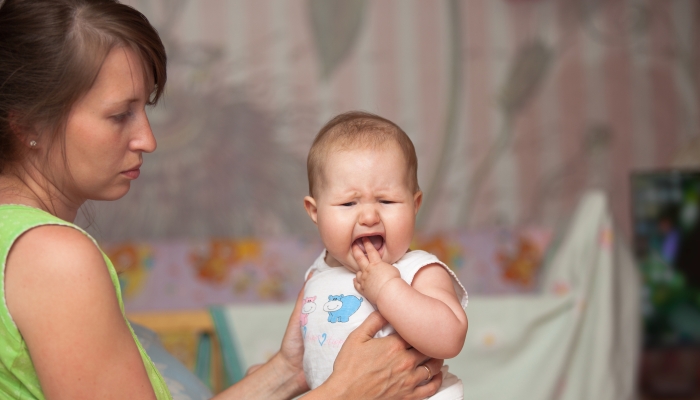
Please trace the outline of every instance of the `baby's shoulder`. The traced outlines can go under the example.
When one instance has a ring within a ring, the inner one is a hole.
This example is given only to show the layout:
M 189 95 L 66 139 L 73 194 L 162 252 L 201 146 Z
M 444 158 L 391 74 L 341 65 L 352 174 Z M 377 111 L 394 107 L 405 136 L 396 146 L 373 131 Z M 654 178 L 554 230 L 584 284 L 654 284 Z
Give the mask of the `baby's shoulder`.
M 435 263 L 439 264 L 443 264 L 435 255 L 426 251 L 422 250 L 410 250 L 400 259 L 395 264 L 398 268 L 407 267 L 422 267 L 431 264 Z

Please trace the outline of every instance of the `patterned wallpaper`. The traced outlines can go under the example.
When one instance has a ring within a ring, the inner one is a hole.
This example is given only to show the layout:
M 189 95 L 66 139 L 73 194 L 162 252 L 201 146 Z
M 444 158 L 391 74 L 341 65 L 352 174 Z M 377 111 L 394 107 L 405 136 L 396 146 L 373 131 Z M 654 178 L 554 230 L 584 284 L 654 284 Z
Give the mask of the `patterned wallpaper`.
M 398 122 L 415 142 L 419 160 L 419 181 L 426 198 L 418 219 L 421 233 L 498 226 L 558 225 L 566 221 L 584 189 L 600 186 L 611 195 L 616 222 L 629 233 L 629 171 L 669 166 L 677 151 L 699 134 L 700 4 L 691 0 L 209 0 L 129 0 L 131 4 L 145 13 L 161 33 L 169 54 L 169 79 L 165 100 L 150 113 L 159 149 L 146 157 L 141 177 L 123 200 L 92 205 L 92 231 L 104 241 L 188 238 L 313 235 L 316 230 L 303 211 L 302 199 L 306 192 L 305 156 L 317 129 L 334 114 L 355 108 L 375 112 Z
M 175 240 L 156 242 L 143 241 L 103 244 L 104 250 L 118 270 L 126 311 L 201 309 L 212 305 L 288 301 L 295 300 L 304 281 L 304 274 L 324 248 L 317 238 L 279 237 L 270 239 L 248 238 L 235 239 L 217 238 L 205 240 Z M 433 253 L 453 270 L 471 296 L 522 294 L 536 292 L 540 287 L 540 273 L 543 261 L 552 238 L 551 232 L 543 229 L 524 229 L 515 231 L 499 229 L 493 229 L 476 232 L 453 232 L 417 237 L 412 246 Z

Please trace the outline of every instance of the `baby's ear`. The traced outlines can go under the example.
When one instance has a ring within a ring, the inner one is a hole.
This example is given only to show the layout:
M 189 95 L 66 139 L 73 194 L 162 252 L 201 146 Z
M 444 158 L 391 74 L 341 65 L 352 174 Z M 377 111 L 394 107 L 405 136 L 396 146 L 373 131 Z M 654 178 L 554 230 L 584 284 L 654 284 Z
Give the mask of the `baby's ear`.
M 316 202 L 314 198 L 310 196 L 306 196 L 304 199 L 304 206 L 307 213 L 315 224 L 317 224 L 317 207 Z
M 414 195 L 414 203 L 415 213 L 417 214 L 419 210 L 422 203 L 422 199 L 423 195 L 422 191 L 418 190 Z

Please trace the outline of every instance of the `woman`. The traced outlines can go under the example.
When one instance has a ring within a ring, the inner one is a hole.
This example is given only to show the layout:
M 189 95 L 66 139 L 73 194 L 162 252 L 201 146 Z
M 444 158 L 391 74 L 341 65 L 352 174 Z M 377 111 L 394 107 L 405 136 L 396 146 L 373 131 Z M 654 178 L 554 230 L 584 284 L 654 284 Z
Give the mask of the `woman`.
M 158 35 L 142 14 L 113 0 L 6 0 L 0 7 L 0 264 L 0 294 L 5 301 L 0 302 L 0 390 L 3 398 L 100 399 L 170 399 L 167 387 L 125 320 L 114 267 L 89 236 L 71 223 L 85 200 L 116 200 L 128 192 L 131 181 L 138 178 L 144 155 L 157 147 L 144 108 L 157 102 L 166 82 L 166 54 Z M 433 394 L 440 385 L 441 360 L 431 360 L 407 346 L 401 338 L 370 339 L 385 321 L 376 313 L 345 343 L 329 382 L 304 396 L 309 399 L 353 398 L 422 398 Z M 279 354 L 220 395 L 224 398 L 286 399 L 308 390 L 301 366 L 302 343 L 297 318 L 291 318 Z

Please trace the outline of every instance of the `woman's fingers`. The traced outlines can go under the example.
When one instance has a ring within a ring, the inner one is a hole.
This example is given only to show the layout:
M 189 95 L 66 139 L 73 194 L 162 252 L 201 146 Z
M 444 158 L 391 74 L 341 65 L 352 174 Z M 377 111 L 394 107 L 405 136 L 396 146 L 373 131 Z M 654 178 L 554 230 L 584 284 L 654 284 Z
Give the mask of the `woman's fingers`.
M 414 400 L 423 399 L 436 393 L 442 381 L 440 370 L 443 360 L 433 360 L 414 349 L 397 334 L 378 339 L 372 338 L 387 322 L 378 312 L 374 312 L 356 329 L 352 332 L 343 345 L 335 361 L 333 373 L 323 386 L 333 388 L 333 392 L 342 398 L 384 400 L 410 399 Z M 427 370 L 423 365 L 427 366 L 434 377 L 427 381 Z
M 431 359 L 426 362 L 422 365 L 426 365 L 429 369 L 430 368 L 431 373 L 433 376 L 438 375 L 444 363 L 444 360 L 440 359 Z
M 373 338 L 376 333 L 388 322 L 383 318 L 379 312 L 376 311 L 371 314 L 365 319 L 360 326 L 359 326 L 350 334 L 348 339 L 356 337 L 359 341 L 366 341 Z
M 438 373 L 434 374 L 430 381 L 424 385 L 416 387 L 412 395 L 411 399 L 424 399 L 431 396 L 435 394 L 440 387 L 442 383 L 442 373 L 439 373 L 438 369 Z M 419 368 L 425 371 L 425 368 L 421 367 Z
M 438 359 L 427 359 L 427 361 L 416 366 L 414 377 L 416 384 L 418 385 L 410 398 L 423 399 L 431 396 L 436 393 L 442 383 L 443 378 L 442 375 L 441 370 L 444 360 Z M 426 357 L 416 351 L 416 357 L 419 359 Z M 430 371 L 430 377 L 428 374 L 428 368 Z
M 300 317 L 303 300 L 303 286 L 302 286 L 291 315 L 286 329 L 283 338 L 280 351 L 283 357 L 289 361 L 289 363 L 300 369 L 301 369 L 304 346 L 303 348 L 303 338 L 301 334 L 301 327 Z
M 417 366 L 416 372 L 418 381 L 423 381 L 432 380 L 436 375 L 440 374 L 441 369 L 444 362 L 444 360 L 436 359 L 430 359 L 423 363 Z M 427 372 L 430 371 L 430 374 Z
M 304 293 L 303 286 L 299 293 L 295 302 L 295 305 L 291 315 L 288 323 L 287 330 L 294 330 L 298 331 L 300 327 L 300 323 L 299 316 L 301 314 L 301 310 L 303 305 L 303 291 Z

